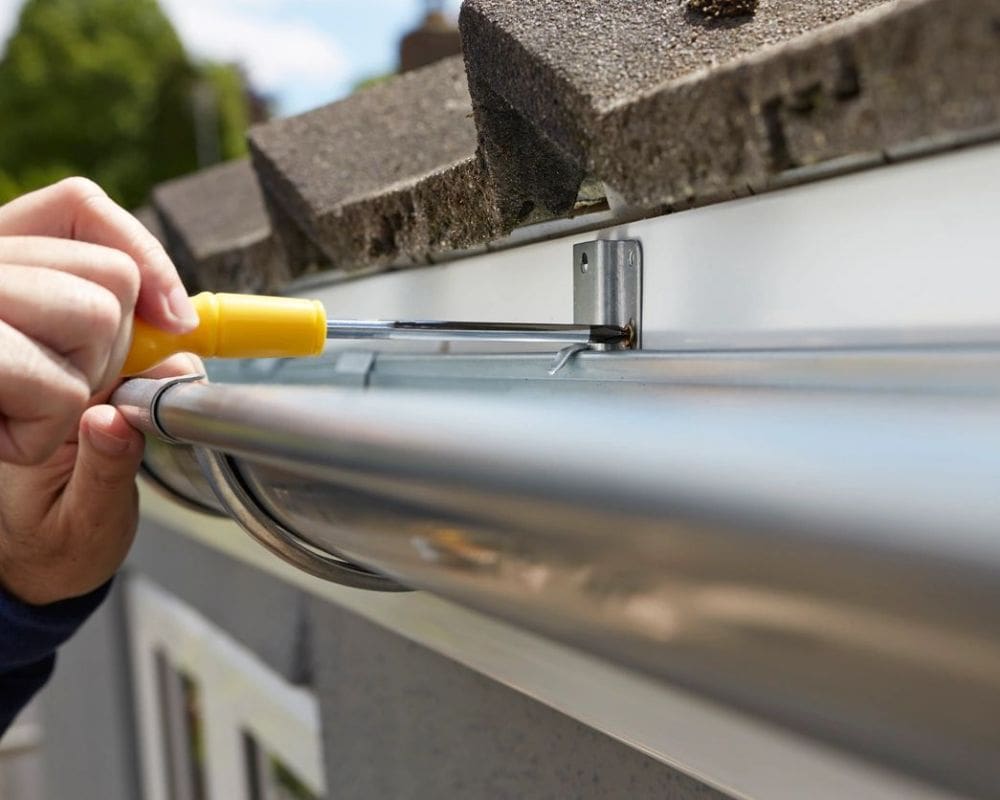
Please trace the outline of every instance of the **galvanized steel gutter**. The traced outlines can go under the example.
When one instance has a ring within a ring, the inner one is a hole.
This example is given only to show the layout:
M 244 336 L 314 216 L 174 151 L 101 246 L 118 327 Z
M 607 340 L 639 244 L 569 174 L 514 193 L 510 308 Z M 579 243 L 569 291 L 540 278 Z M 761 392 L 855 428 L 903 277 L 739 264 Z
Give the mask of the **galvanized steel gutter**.
M 582 391 L 579 373 L 561 381 L 519 380 L 509 359 L 503 369 L 509 391 L 484 393 L 476 379 L 451 378 L 448 391 L 405 388 L 423 385 L 415 376 L 394 379 L 403 388 L 127 382 L 114 401 L 152 435 L 145 468 L 187 501 L 225 510 L 305 569 L 366 588 L 428 590 L 888 765 L 960 791 L 986 795 L 1000 782 L 1000 568 L 1000 407 L 992 395 L 856 391 L 791 382 L 776 391 L 756 386 L 634 385 L 619 392 Z M 647 357 L 585 360 L 604 374 L 660 361 Z

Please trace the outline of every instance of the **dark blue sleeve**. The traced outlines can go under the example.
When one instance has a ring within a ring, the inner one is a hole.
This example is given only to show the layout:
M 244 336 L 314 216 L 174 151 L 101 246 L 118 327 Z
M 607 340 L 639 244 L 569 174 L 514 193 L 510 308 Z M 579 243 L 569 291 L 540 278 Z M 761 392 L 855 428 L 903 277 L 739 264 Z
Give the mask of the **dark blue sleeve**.
M 27 702 L 47 681 L 54 667 L 56 649 L 68 639 L 103 601 L 110 587 L 110 582 L 87 595 L 43 606 L 32 606 L 19 601 L 0 588 L 0 736 L 4 732 Z

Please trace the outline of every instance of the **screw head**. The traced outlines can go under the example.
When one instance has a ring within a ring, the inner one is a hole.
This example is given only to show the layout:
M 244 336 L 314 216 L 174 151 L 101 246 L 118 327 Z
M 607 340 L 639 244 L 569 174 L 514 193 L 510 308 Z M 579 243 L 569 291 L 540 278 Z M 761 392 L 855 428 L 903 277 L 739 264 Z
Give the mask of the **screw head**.
M 580 270 L 582 274 L 586 274 L 589 270 L 589 261 L 587 253 L 581 254 L 580 266 Z

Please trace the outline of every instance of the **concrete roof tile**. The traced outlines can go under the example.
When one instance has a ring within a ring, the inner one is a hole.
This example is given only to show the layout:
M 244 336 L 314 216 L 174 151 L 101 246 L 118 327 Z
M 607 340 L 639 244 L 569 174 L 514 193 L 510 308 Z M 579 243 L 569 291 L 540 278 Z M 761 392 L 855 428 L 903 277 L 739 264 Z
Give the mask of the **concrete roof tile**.
M 476 154 L 477 136 L 461 57 L 455 57 L 394 78 L 314 111 L 261 125 L 250 131 L 251 152 L 278 233 L 300 254 L 303 240 L 317 248 L 334 268 L 357 269 L 409 260 L 421 262 L 438 252 L 486 242 L 497 234 L 493 197 L 482 176 Z
M 759 0 L 752 13 L 715 17 L 725 3 L 673 0 L 465 0 L 460 21 L 485 162 L 503 199 L 524 193 L 524 181 L 515 182 L 538 149 L 510 132 L 527 129 L 559 150 L 567 161 L 605 181 L 629 206 L 650 207 L 729 196 L 764 187 L 788 171 L 830 161 L 912 147 L 918 142 L 945 142 L 1000 123 L 1000 49 L 997 45 L 998 0 Z M 562 202 L 567 202 L 573 186 L 565 186 Z M 754 6 L 733 0 L 731 6 Z
M 217 165 L 159 185 L 153 192 L 153 206 L 162 225 L 165 244 L 189 290 L 238 291 L 258 292 L 272 290 L 288 278 L 282 255 L 271 234 L 271 227 L 256 178 L 247 158 Z

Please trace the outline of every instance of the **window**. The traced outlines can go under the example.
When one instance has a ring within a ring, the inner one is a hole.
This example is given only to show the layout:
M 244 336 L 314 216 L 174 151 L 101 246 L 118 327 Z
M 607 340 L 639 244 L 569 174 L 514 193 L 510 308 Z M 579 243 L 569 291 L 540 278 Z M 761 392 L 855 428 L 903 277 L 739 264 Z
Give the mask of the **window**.
M 202 715 L 200 689 L 193 678 L 175 669 L 166 653 L 159 648 L 154 655 L 157 695 L 157 711 L 159 716 L 162 756 L 166 766 L 165 775 L 169 797 L 175 800 L 206 800 L 205 777 L 204 729 Z
M 250 732 L 244 732 L 244 740 L 246 764 L 250 789 L 249 800 L 320 800 L 298 775 L 279 758 L 265 751 Z
M 290 685 L 237 642 L 184 603 L 146 579 L 135 576 L 128 583 L 129 619 L 143 761 L 145 794 L 148 800 L 322 800 L 326 790 L 322 764 L 319 713 L 315 697 L 304 689 Z

